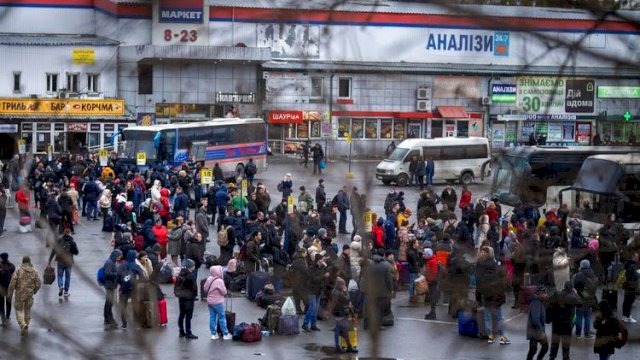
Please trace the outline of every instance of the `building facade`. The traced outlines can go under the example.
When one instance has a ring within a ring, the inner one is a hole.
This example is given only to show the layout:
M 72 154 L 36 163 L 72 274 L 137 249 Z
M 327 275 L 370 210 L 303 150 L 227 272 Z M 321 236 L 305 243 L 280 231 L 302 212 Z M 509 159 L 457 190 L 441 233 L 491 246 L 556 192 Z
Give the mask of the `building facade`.
M 326 1 L 301 1 L 294 10 L 290 1 L 234 0 L 23 0 L 0 0 L 4 16 L 0 29 L 0 99 L 9 105 L 0 109 L 0 137 L 12 140 L 14 149 L 19 149 L 17 140 L 24 140 L 26 151 L 60 151 L 108 145 L 112 134 L 133 124 L 199 120 L 223 116 L 234 107 L 240 117 L 264 116 L 273 144 L 315 142 L 325 145 L 329 153 L 338 156 L 349 153 L 347 138 L 351 138 L 354 156 L 379 156 L 392 140 L 397 144 L 407 137 L 488 136 L 495 148 L 528 142 L 530 138 L 546 137 L 547 143 L 573 145 L 590 143 L 596 134 L 613 143 L 626 143 L 640 132 L 640 72 L 636 66 L 640 56 L 635 47 L 640 29 L 617 18 L 598 20 L 579 10 L 482 6 L 454 10 L 430 5 L 396 2 L 343 2 L 328 11 Z M 103 104 L 79 113 L 68 110 L 83 105 L 71 101 Z M 123 105 L 123 112 L 105 110 L 109 106 Z M 42 110 L 48 106 L 61 107 L 60 111 Z M 57 75 L 57 88 L 53 88 L 53 75 Z M 21 105 L 38 111 L 19 110 Z M 40 107 L 23 99 L 37 100 Z M 622 15 L 635 18 L 633 11 Z

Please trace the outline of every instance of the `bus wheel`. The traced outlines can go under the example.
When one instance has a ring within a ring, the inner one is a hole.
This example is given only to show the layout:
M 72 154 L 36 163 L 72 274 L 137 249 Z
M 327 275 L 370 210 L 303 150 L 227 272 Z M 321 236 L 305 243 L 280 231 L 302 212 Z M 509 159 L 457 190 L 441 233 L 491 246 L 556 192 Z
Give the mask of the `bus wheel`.
M 382 180 L 382 182 L 383 184 L 388 186 L 389 185 L 391 184 L 391 180 Z
M 236 178 L 239 176 L 244 178 L 245 174 L 245 168 L 243 164 L 241 163 L 240 163 L 236 165 Z
M 460 182 L 463 184 L 467 185 L 472 183 L 474 179 L 474 177 L 472 173 L 468 171 L 466 172 L 464 172 L 460 177 Z
M 403 173 L 397 176 L 396 181 L 397 185 L 402 187 L 407 185 L 408 183 L 408 175 Z

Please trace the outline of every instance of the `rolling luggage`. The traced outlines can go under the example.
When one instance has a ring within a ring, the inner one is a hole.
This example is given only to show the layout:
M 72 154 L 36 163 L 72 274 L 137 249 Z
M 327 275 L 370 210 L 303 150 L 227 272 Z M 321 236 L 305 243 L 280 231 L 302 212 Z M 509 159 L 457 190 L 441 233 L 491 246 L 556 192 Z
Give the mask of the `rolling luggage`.
M 299 325 L 299 319 L 298 315 L 283 315 L 278 319 L 277 334 L 280 335 L 295 335 L 300 333 Z
M 270 275 L 264 272 L 260 271 L 256 271 L 248 275 L 247 282 L 247 287 L 246 294 L 250 301 L 254 301 L 258 292 L 262 290 L 267 283 L 270 283 Z
M 46 285 L 50 285 L 54 283 L 56 277 L 56 273 L 54 268 L 48 265 L 45 269 L 43 276 L 43 283 Z
M 202 301 L 206 301 L 207 297 L 207 294 L 204 288 L 204 285 L 207 279 L 208 278 L 203 278 L 205 279 L 201 279 L 200 284 L 200 300 Z
M 226 299 L 225 297 L 225 315 L 227 327 L 227 330 L 231 333 L 232 333 L 234 328 L 235 328 L 236 318 L 236 314 L 233 310 L 233 301 L 231 298 L 227 297 Z M 217 326 L 217 331 L 219 335 L 223 335 L 222 329 L 220 327 L 219 323 L 215 326 Z
M 618 307 L 618 290 L 614 289 L 603 289 L 602 292 L 602 300 L 604 300 L 608 302 L 611 308 L 614 312 L 614 313 L 617 311 Z
M 477 319 L 475 312 L 465 311 L 459 311 L 457 320 L 458 324 L 458 331 L 459 335 L 468 337 L 477 338 L 479 335 L 479 331 Z
M 158 316 L 160 326 L 166 326 L 168 322 L 168 317 L 167 304 L 166 299 L 162 299 L 158 301 L 158 306 L 159 318 Z

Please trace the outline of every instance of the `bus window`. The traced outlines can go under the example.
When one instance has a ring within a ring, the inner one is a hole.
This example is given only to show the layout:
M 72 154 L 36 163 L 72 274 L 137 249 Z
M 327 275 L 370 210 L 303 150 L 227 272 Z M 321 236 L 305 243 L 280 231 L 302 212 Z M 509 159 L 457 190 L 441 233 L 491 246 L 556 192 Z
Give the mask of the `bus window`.
M 158 160 L 171 162 L 174 160 L 175 136 L 175 130 L 171 130 L 167 131 L 162 131 L 161 136 L 160 142 L 158 150 Z
M 441 158 L 441 149 L 438 147 L 423 147 L 424 160 L 431 159 L 434 161 L 442 159 Z
M 487 146 L 483 145 L 469 145 L 465 147 L 466 153 L 465 157 L 469 159 L 473 159 L 486 158 L 488 157 L 488 153 Z
M 397 147 L 390 155 L 388 158 L 388 160 L 395 161 L 399 161 L 403 159 L 409 150 L 410 149 L 405 148 L 401 148 Z
M 455 160 L 464 159 L 464 154 L 465 150 L 463 146 L 447 146 L 442 148 L 442 159 L 445 160 Z
M 408 155 L 404 158 L 403 162 L 409 162 L 413 159 L 414 155 L 416 158 L 420 156 L 419 150 L 411 150 Z

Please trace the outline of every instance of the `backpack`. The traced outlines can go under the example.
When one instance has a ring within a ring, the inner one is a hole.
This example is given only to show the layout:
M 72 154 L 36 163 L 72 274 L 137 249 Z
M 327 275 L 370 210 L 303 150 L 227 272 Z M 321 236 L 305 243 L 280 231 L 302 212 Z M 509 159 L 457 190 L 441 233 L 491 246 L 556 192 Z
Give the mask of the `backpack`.
M 621 321 L 616 319 L 619 329 L 618 334 L 619 332 L 620 336 L 616 336 L 614 346 L 619 349 L 625 346 L 628 340 L 628 331 L 626 327 Z
M 242 261 L 246 261 L 247 257 L 246 250 L 247 252 L 246 245 L 246 241 L 241 247 L 239 252 L 238 259 L 238 260 Z
M 120 285 L 120 289 L 123 294 L 129 294 L 134 290 L 135 286 L 135 276 L 134 272 L 125 265 L 124 267 L 123 265 L 123 270 L 121 276 Z
M 248 163 L 246 166 L 245 170 L 248 175 L 255 175 L 257 172 L 257 168 L 255 164 L 256 163 Z
M 218 230 L 218 237 L 217 241 L 218 245 L 222 247 L 226 247 L 229 243 L 228 234 L 227 229 L 228 231 L 228 226 L 223 226 L 219 232 Z
M 596 278 L 589 277 L 585 277 L 584 284 L 584 288 L 582 292 L 582 297 L 586 299 L 594 299 L 596 296 L 596 294 L 598 286 L 598 279 Z
M 102 267 L 98 269 L 96 277 L 97 281 L 97 283 L 101 286 L 105 286 L 106 282 L 106 276 L 105 272 L 104 267 Z
M 268 331 L 274 334 L 277 330 L 279 319 L 282 314 L 281 307 L 277 305 L 273 304 L 274 305 L 268 305 L 266 312 L 262 319 L 260 319 L 260 324 L 262 325 L 263 329 Z
M 174 295 L 178 298 L 190 298 L 192 294 L 190 290 L 189 289 L 185 289 L 184 284 L 187 281 L 186 276 L 182 275 L 179 275 L 176 280 L 176 282 L 174 288 Z

